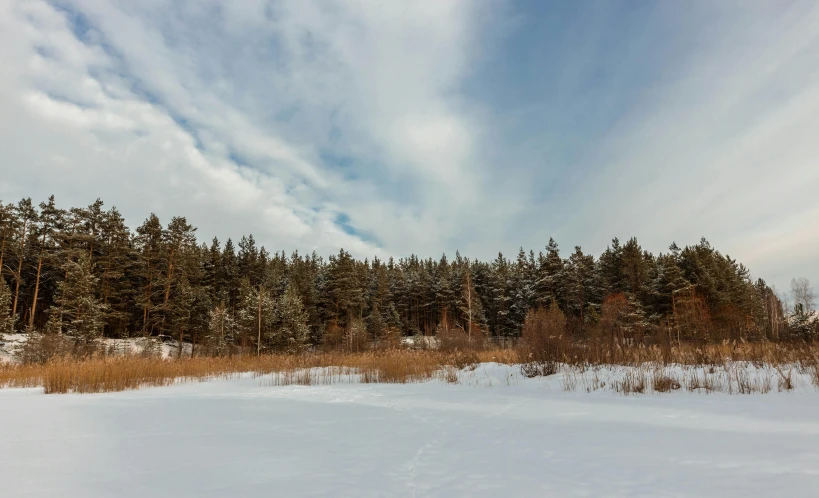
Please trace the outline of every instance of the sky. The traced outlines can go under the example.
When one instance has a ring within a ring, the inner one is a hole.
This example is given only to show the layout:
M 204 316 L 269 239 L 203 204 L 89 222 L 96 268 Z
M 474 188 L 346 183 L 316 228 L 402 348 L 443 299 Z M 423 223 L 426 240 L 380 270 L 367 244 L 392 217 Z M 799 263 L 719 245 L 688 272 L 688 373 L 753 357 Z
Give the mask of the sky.
M 119 209 L 133 229 L 153 211 L 166 223 L 175 215 L 185 215 L 203 241 L 251 234 L 269 249 L 334 254 L 342 247 L 359 257 L 466 255 L 483 259 L 516 255 L 519 247 L 540 251 L 553 236 L 566 255 L 577 245 L 598 256 L 614 237 L 633 237 L 654 253 L 708 239 L 716 248 L 749 266 L 753 274 L 786 291 L 792 277 L 804 276 L 819 285 L 819 3 L 814 1 L 568 2 L 484 0 L 210 1 L 0 0 L 0 199 L 7 202 L 29 197 L 38 202 L 53 193 L 61 206 L 86 206 L 98 198 Z

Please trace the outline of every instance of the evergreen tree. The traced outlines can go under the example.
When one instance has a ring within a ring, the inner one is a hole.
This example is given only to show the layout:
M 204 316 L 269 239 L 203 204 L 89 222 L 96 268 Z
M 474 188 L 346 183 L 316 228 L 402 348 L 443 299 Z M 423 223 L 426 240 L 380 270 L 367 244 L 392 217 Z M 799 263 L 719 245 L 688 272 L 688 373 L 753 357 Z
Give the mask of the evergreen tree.
M 229 311 L 225 305 L 219 304 L 210 313 L 208 331 L 206 338 L 206 344 L 211 355 L 222 356 L 231 353 L 236 336 L 236 323 Z
M 127 337 L 130 314 L 134 303 L 136 290 L 133 285 L 136 275 L 136 268 L 138 257 L 131 244 L 131 236 L 123 218 L 117 209 L 114 207 L 105 213 L 99 231 L 101 253 L 97 259 L 97 267 L 101 270 L 100 283 L 101 301 L 107 306 L 106 324 L 111 336 Z
M 3 276 L 6 272 L 6 268 L 4 263 L 8 245 L 11 243 L 16 227 L 15 206 L 11 203 L 5 204 L 0 200 L 0 279 L 4 278 Z
M 509 320 L 515 330 L 519 330 L 522 326 L 529 311 L 535 304 L 535 269 L 534 254 L 530 252 L 530 256 L 528 259 L 523 248 L 520 248 L 517 260 L 512 270 L 511 297 Z
M 11 292 L 4 279 L 0 278 L 0 340 L 2 340 L 4 334 L 10 334 L 14 333 L 15 317 L 11 313 Z
M 237 308 L 236 321 L 243 346 L 247 347 L 248 344 L 255 344 L 255 353 L 260 354 L 261 350 L 270 347 L 270 341 L 263 340 L 271 337 L 271 328 L 273 324 L 276 303 L 263 286 L 253 287 L 249 277 L 244 277 L 240 286 L 240 301 Z
M 216 237 L 207 245 L 197 245 L 194 228 L 182 217 L 174 217 L 165 229 L 153 214 L 132 233 L 116 208 L 104 212 L 101 199 L 83 208 L 59 209 L 52 197 L 37 210 L 27 198 L 15 204 L 0 203 L 0 300 L 7 299 L 6 312 L 0 314 L 0 328 L 7 331 L 10 323 L 36 330 L 48 315 L 47 329 L 84 337 L 168 334 L 218 354 L 260 351 L 264 348 L 298 349 L 303 342 L 305 325 L 309 342 L 320 344 L 326 330 L 332 330 L 353 351 L 372 338 L 377 341 L 387 334 L 433 333 L 441 322 L 473 332 L 477 327 L 496 336 L 518 336 L 528 311 L 537 306 L 558 305 L 575 332 L 592 323 L 636 339 L 659 326 L 670 327 L 680 340 L 712 340 L 783 339 L 788 331 L 803 337 L 813 338 L 812 298 L 797 301 L 803 306 L 786 310 L 776 293 L 761 279 L 752 282 L 748 268 L 729 256 L 721 254 L 705 240 L 682 249 L 673 243 L 668 253 L 654 256 L 632 239 L 623 245 L 615 238 L 598 260 L 576 248 L 564 261 L 553 239 L 539 256 L 521 249 L 512 262 L 500 254 L 493 261 L 471 261 L 457 252 L 454 258 L 423 259 L 413 254 L 399 260 L 356 259 L 343 249 L 326 261 L 317 255 L 270 253 L 250 235 L 241 238 L 236 249 L 229 238 L 223 248 Z M 103 306 L 103 319 L 74 317 L 80 287 L 87 301 Z M 78 265 L 84 265 L 87 275 L 79 274 Z
M 17 260 L 16 271 L 12 270 L 12 275 L 15 281 L 14 295 L 12 307 L 12 316 L 17 317 L 21 286 L 23 278 L 22 270 L 24 262 L 26 259 L 30 235 L 32 228 L 38 217 L 37 213 L 33 206 L 30 198 L 25 198 L 18 202 L 15 210 L 16 212 L 18 232 L 18 245 L 16 249 L 16 256 Z
M 63 212 L 56 208 L 54 195 L 49 197 L 47 204 L 46 202 L 40 204 L 40 212 L 37 218 L 36 222 L 33 226 L 32 237 L 37 245 L 37 262 L 34 291 L 28 325 L 28 329 L 33 329 L 37 310 L 41 278 L 43 275 L 43 266 L 44 260 L 52 254 L 56 246 L 55 236 L 62 227 Z
M 224 299 L 230 310 L 235 310 L 239 292 L 240 281 L 239 276 L 238 263 L 233 242 L 228 238 L 222 251 L 221 264 L 221 274 L 218 279 L 223 286 Z
M 136 302 L 138 307 L 142 312 L 141 326 L 143 335 L 152 335 L 158 322 L 157 318 L 154 314 L 154 310 L 158 303 L 162 290 L 161 280 L 162 276 L 162 266 L 164 259 L 162 239 L 162 226 L 157 216 L 152 213 L 136 231 L 135 243 L 139 256 L 139 275 L 141 283 L 141 288 L 137 295 Z
M 162 240 L 164 249 L 162 253 L 165 257 L 164 265 L 165 271 L 163 276 L 164 282 L 164 293 L 162 308 L 164 312 L 163 325 L 166 330 L 173 329 L 172 324 L 168 322 L 173 320 L 173 314 L 184 314 L 184 311 L 173 310 L 174 304 L 171 300 L 172 291 L 183 291 L 181 282 L 185 281 L 193 263 L 192 258 L 195 254 L 196 242 L 194 233 L 196 229 L 191 226 L 184 217 L 173 217 L 166 230 L 162 230 Z M 184 298 L 176 302 L 179 304 L 187 302 Z M 180 343 L 182 333 L 180 329 Z
M 594 258 L 590 255 L 584 255 L 580 247 L 576 245 L 574 253 L 570 256 L 565 265 L 566 293 L 567 311 L 580 319 L 581 328 L 586 320 L 585 314 L 592 303 L 599 303 L 601 298 Z
M 537 296 L 536 301 L 539 306 L 547 307 L 552 301 L 562 307 L 564 302 L 564 293 L 565 273 L 564 263 L 559 254 L 559 249 L 557 243 L 550 237 L 546 250 L 546 254 L 541 254 L 539 263 L 537 284 L 536 289 Z
M 274 323 L 269 338 L 269 342 L 274 349 L 290 352 L 297 352 L 304 348 L 309 338 L 309 330 L 307 326 L 308 318 L 300 298 L 294 286 L 288 285 L 285 291 L 276 304 L 274 316 Z
M 603 287 L 604 294 L 609 295 L 626 291 L 626 285 L 623 264 L 623 249 L 620 245 L 618 238 L 614 238 L 611 245 L 604 252 L 599 259 L 599 272 Z
M 95 295 L 97 280 L 92 274 L 89 267 L 89 257 L 83 253 L 76 261 L 70 260 L 65 263 L 64 267 L 66 279 L 58 284 L 58 291 L 55 301 L 56 309 L 52 308 L 51 320 L 59 320 L 57 331 L 73 339 L 76 347 L 84 352 L 90 352 L 96 349 L 97 341 L 102 335 L 106 307 L 98 301 Z

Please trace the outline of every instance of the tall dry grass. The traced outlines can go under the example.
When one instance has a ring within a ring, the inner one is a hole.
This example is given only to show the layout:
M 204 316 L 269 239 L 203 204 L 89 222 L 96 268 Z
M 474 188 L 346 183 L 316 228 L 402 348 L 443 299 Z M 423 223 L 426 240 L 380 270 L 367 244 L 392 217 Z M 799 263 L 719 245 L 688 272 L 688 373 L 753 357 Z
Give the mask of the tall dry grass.
M 293 355 L 200 357 L 165 360 L 155 357 L 127 356 L 103 356 L 81 359 L 66 356 L 41 363 L 0 364 L 0 387 L 43 387 L 46 393 L 91 393 L 117 391 L 234 376 L 240 373 L 251 373 L 259 376 L 273 374 L 268 381 L 274 385 L 351 382 L 378 383 L 420 382 L 435 379 L 447 382 L 458 382 L 458 372 L 478 364 L 491 362 L 519 366 L 526 377 L 562 374 L 563 390 L 595 390 L 606 386 L 624 394 L 683 390 L 696 391 L 751 392 L 790 391 L 798 380 L 819 386 L 819 343 L 729 342 L 710 344 L 639 344 L 595 338 L 578 340 L 565 332 L 565 323 L 557 309 L 535 312 L 527 319 L 522 340 L 515 348 L 488 348 L 471 340 L 463 349 L 455 347 L 442 350 L 387 348 L 359 352 L 324 350 Z M 599 367 L 622 370 L 618 378 L 605 380 L 597 375 Z M 752 369 L 763 370 L 764 375 L 747 376 Z
M 174 383 L 228 377 L 241 373 L 252 373 L 256 375 L 278 374 L 273 381 L 278 384 L 312 384 L 319 380 L 311 378 L 313 369 L 323 369 L 325 374 L 322 378 L 331 380 L 345 376 L 355 376 L 361 382 L 400 383 L 423 381 L 443 377 L 451 379 L 452 374 L 447 372 L 448 368 L 460 370 L 482 360 L 475 352 L 452 352 L 393 350 L 367 353 L 347 353 L 333 352 L 313 354 L 217 357 L 200 357 L 176 359 L 147 358 L 136 356 L 118 356 L 100 357 L 83 360 L 64 358 L 41 364 L 0 364 L 0 387 L 43 387 L 46 393 L 91 393 L 119 391 L 151 386 L 166 386 Z

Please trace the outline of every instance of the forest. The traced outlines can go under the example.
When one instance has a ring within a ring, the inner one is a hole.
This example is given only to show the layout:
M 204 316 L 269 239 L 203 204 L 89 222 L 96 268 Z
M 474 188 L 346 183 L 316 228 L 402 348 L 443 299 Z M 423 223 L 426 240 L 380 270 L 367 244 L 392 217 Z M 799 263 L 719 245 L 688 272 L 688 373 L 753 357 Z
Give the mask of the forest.
M 466 344 L 487 341 L 502 345 L 519 339 L 525 321 L 538 309 L 560 315 L 562 333 L 577 340 L 598 337 L 614 343 L 714 343 L 726 341 L 786 341 L 812 339 L 817 334 L 817 321 L 808 301 L 788 309 L 764 279 L 752 280 L 748 268 L 710 245 L 706 239 L 682 248 L 672 243 L 667 251 L 655 255 L 643 249 L 634 237 L 622 243 L 616 237 L 598 258 L 578 247 L 563 252 L 552 238 L 539 252 L 521 250 L 512 258 L 499 253 L 491 262 L 470 259 L 457 253 L 451 258 L 356 259 L 343 249 L 326 259 L 316 254 L 269 252 L 249 234 L 239 239 L 199 243 L 196 229 L 182 215 L 164 222 L 152 213 L 132 231 L 116 208 L 107 209 L 100 199 L 86 207 L 59 208 L 53 196 L 36 206 L 28 197 L 16 203 L 0 203 L 0 306 L 0 333 L 24 332 L 69 339 L 77 353 L 93 352 L 101 337 L 173 339 L 191 344 L 190 356 L 295 351 L 313 347 L 338 348 L 354 351 L 399 342 L 406 336 L 460 337 Z

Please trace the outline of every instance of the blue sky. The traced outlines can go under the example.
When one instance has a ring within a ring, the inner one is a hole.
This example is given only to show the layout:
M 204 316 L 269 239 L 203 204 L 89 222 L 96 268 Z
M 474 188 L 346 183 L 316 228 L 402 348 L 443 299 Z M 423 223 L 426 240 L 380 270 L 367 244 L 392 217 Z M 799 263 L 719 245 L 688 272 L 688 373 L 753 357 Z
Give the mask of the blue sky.
M 576 244 L 598 255 L 614 237 L 636 236 L 647 250 L 664 251 L 672 241 L 691 245 L 702 236 L 784 291 L 793 275 L 819 280 L 819 6 L 814 2 L 664 2 L 630 1 L 583 2 L 438 0 L 434 1 L 210 1 L 6 0 L 0 3 L 0 56 L 5 70 L 0 86 L 0 199 L 54 195 L 64 205 L 85 205 L 99 197 L 119 207 L 133 228 L 153 210 L 165 221 L 178 214 L 187 216 L 202 236 L 237 237 L 250 232 L 268 248 L 333 253 L 341 246 L 360 256 L 465 254 L 490 259 L 500 250 L 512 257 L 520 246 L 540 250 L 552 235 L 567 253 Z

